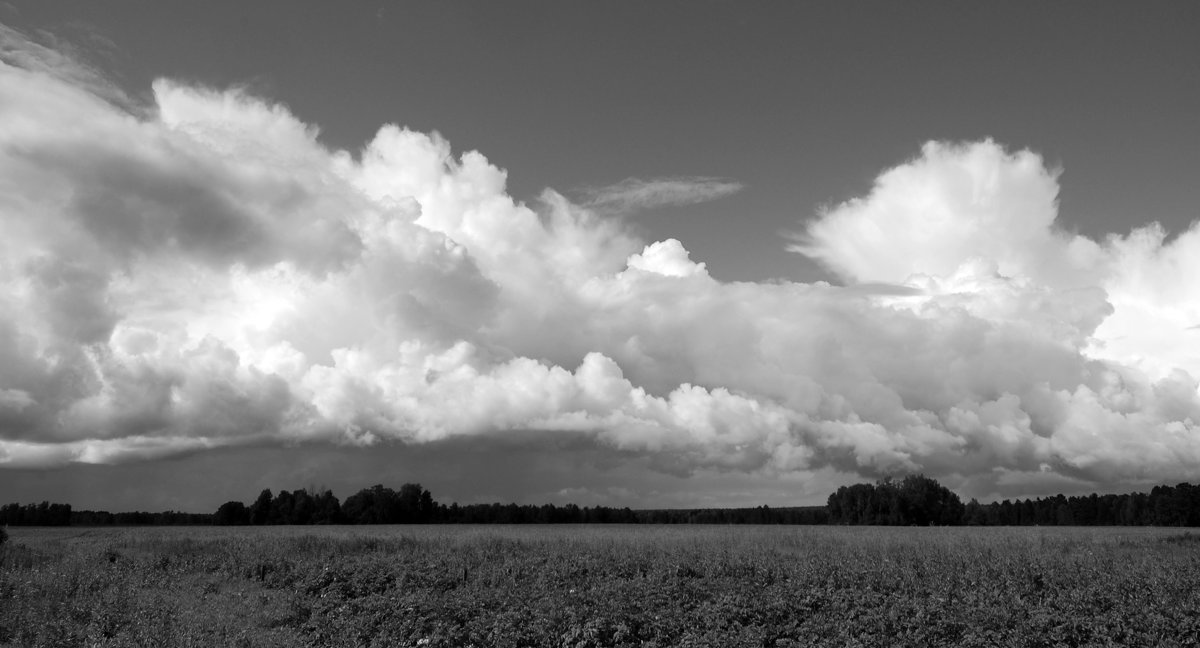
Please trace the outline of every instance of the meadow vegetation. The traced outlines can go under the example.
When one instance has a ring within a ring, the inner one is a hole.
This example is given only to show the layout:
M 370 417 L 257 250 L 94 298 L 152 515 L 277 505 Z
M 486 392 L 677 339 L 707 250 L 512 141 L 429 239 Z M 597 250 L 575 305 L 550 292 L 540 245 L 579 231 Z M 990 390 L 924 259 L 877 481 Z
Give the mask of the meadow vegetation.
M 1194 646 L 1200 632 L 1200 537 L 1176 529 L 707 526 L 458 526 L 342 527 L 12 528 L 10 541 L 0 548 L 0 646 L 562 646 L 574 648 L 631 646 Z

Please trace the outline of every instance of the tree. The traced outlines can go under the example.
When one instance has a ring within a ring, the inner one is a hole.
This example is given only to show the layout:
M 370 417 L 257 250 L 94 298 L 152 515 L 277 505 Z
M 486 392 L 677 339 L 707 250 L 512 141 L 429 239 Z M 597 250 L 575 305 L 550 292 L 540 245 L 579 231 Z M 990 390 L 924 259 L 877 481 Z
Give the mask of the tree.
M 286 490 L 281 490 L 274 498 L 270 505 L 270 512 L 268 518 L 268 524 L 285 525 L 294 524 L 293 514 L 294 498 L 292 493 Z
M 349 497 L 342 506 L 342 511 L 347 521 L 352 524 L 392 524 L 400 522 L 402 517 L 402 506 L 400 496 L 393 490 L 378 484 L 368 489 L 364 489 Z
M 420 484 L 410 483 L 405 483 L 401 487 L 397 497 L 397 501 L 399 505 L 399 517 L 398 522 L 404 523 L 423 522 L 421 515 L 421 502 L 423 490 L 424 490 Z
M 267 524 L 270 516 L 273 497 L 270 489 L 264 489 L 250 508 L 250 524 L 259 525 Z
M 964 517 L 964 521 L 967 525 L 974 526 L 981 526 L 987 524 L 987 516 L 984 507 L 979 503 L 977 499 L 972 498 L 965 508 Z
M 292 512 L 290 516 L 292 524 L 305 525 L 312 523 L 312 518 L 315 512 L 316 502 L 312 494 L 306 488 L 293 492 Z
M 230 501 L 221 505 L 213 516 L 213 525 L 244 525 L 250 523 L 250 511 L 241 501 Z
M 960 524 L 965 509 L 958 495 L 942 486 L 934 479 L 919 474 L 905 477 L 899 484 L 903 524 L 930 525 L 947 525 Z
M 1069 526 L 1075 524 L 1073 513 L 1070 506 L 1065 501 L 1056 505 L 1055 509 L 1056 515 L 1056 524 L 1062 526 Z
M 311 522 L 315 524 L 336 524 L 343 521 L 343 517 L 341 504 L 338 499 L 330 490 L 326 490 L 315 497 L 315 507 Z
M 433 521 L 436 516 L 437 510 L 437 504 L 433 499 L 429 490 L 423 490 L 420 497 L 419 508 L 419 517 L 422 522 L 428 522 Z
M 957 495 L 934 480 L 923 475 L 910 475 L 900 480 L 885 478 L 874 484 L 857 484 L 840 488 L 828 499 L 826 508 L 830 523 L 841 524 L 905 525 L 947 525 L 962 524 L 965 508 Z

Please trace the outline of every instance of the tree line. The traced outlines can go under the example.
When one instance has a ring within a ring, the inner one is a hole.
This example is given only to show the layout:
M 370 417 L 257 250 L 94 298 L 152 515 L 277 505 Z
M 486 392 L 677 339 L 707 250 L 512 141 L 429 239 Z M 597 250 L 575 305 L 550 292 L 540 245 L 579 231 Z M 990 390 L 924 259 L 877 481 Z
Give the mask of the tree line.
M 73 510 L 71 504 L 44 502 L 27 504 L 11 503 L 0 507 L 0 525 L 23 526 L 138 526 L 203 525 L 212 523 L 212 515 L 172 511 L 158 512 L 148 512 L 140 511 L 111 513 L 107 511 L 81 510 Z
M 1156 486 L 1148 493 L 1114 494 L 1065 497 L 1061 494 L 1052 497 L 981 504 L 973 500 L 965 506 L 963 523 L 969 525 L 1027 525 L 1130 526 L 1153 526 L 1200 527 L 1200 486 L 1184 482 L 1174 486 Z
M 0 506 L 0 524 L 10 525 L 47 526 L 64 526 L 70 524 L 72 512 L 69 504 L 52 503 L 44 501 L 39 504 L 30 504 L 22 505 L 15 503 Z
M 431 493 L 419 484 L 405 483 L 398 491 L 379 485 L 359 491 L 342 502 L 328 490 L 306 489 L 292 492 L 263 490 L 251 505 L 234 500 L 223 504 L 212 517 L 212 523 L 220 525 L 334 524 L 569 524 L 575 523 L 668 524 L 690 523 L 695 524 L 819 524 L 827 521 L 822 507 L 720 509 L 636 510 L 602 506 L 555 505 L 483 504 L 442 504 L 434 500 Z
M 897 480 L 885 479 L 873 484 L 857 484 L 840 488 L 828 498 L 826 508 L 831 524 L 897 525 L 1046 526 L 1200 526 L 1200 487 L 1185 482 L 1174 486 L 1156 486 L 1148 493 L 1071 496 L 1057 495 L 1045 498 L 1008 500 L 983 504 L 974 499 L 964 505 L 956 494 L 927 477 L 916 475 Z
M 250 503 L 232 501 L 222 504 L 215 513 L 75 511 L 69 504 L 49 503 L 0 505 L 0 525 L 45 526 L 396 524 L 726 524 L 965 525 L 1200 526 L 1200 487 L 1183 482 L 1175 486 L 1156 486 L 1148 493 L 1048 497 L 981 504 L 973 499 L 965 505 L 957 495 L 934 480 L 919 474 L 843 487 L 829 496 L 825 506 L 636 510 L 603 506 L 490 504 L 441 504 L 421 484 L 405 483 L 397 491 L 379 484 L 366 488 L 341 501 L 329 489 L 264 490 Z

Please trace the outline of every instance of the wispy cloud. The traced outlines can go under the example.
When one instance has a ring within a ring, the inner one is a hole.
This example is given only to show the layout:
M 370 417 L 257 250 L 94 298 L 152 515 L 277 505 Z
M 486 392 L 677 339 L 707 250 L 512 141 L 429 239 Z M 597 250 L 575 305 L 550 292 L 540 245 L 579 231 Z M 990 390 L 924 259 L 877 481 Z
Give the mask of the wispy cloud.
M 669 206 L 683 206 L 711 201 L 737 193 L 746 187 L 743 183 L 727 178 L 700 176 L 685 177 L 671 177 L 648 179 L 628 178 L 612 185 L 584 189 L 581 193 L 585 206 L 596 211 L 615 213 L 631 213 Z
M 93 58 L 103 61 L 112 58 L 115 47 L 106 37 L 82 23 L 73 23 L 69 26 L 78 38 L 71 41 L 58 34 L 40 30 L 33 36 L 0 23 L 0 62 L 35 73 L 56 77 L 76 87 L 85 89 L 92 94 L 109 102 L 127 109 L 135 108 L 135 103 L 99 68 L 88 61 Z

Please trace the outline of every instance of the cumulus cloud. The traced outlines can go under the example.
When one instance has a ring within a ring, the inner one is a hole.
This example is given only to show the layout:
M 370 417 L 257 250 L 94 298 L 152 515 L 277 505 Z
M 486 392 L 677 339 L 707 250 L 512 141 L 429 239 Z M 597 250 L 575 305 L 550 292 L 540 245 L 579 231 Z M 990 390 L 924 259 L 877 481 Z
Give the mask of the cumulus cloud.
M 869 195 L 829 208 L 812 220 L 792 247 L 823 262 L 849 285 L 719 282 L 676 240 L 643 242 L 618 219 L 549 190 L 531 207 L 506 194 L 506 172 L 475 151 L 457 154 L 442 137 L 387 124 L 358 152 L 330 150 L 284 106 L 235 90 L 216 90 L 161 79 L 153 85 L 153 105 L 132 112 L 87 82 L 8 58 L 0 69 L 0 411 L 0 466 L 36 466 L 121 462 L 238 446 L 307 442 L 352 446 L 484 442 L 511 437 L 581 440 L 676 476 L 702 471 L 786 476 L 811 470 L 868 476 L 918 470 L 981 494 L 1016 483 L 1140 484 L 1189 477 L 1200 459 L 1197 335 L 1200 228 L 1168 240 L 1156 225 L 1096 241 L 1055 228 L 1058 175 L 1030 151 L 1011 152 L 993 142 L 927 144 L 917 157 L 881 174 Z M 705 179 L 670 188 L 627 185 L 630 206 L 687 202 L 679 196 L 722 195 L 736 185 Z
M 584 206 L 603 213 L 626 214 L 668 206 L 684 206 L 707 202 L 731 195 L 744 189 L 746 185 L 730 179 L 704 176 L 645 179 L 629 178 L 612 185 L 587 189 L 581 192 Z

